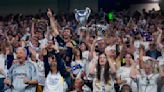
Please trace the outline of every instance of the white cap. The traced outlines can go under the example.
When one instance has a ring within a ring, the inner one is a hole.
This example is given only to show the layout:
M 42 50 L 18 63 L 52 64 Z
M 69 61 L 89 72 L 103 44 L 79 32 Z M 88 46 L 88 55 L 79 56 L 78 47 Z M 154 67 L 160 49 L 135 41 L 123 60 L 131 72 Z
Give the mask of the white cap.
M 112 50 L 116 50 L 116 45 L 112 45 L 114 46 L 107 46 L 105 49 L 109 51 Z
M 103 40 L 103 37 L 99 37 L 98 36 L 97 41 L 102 40 Z
M 151 57 L 147 56 L 143 56 L 143 60 L 144 62 L 151 59 Z

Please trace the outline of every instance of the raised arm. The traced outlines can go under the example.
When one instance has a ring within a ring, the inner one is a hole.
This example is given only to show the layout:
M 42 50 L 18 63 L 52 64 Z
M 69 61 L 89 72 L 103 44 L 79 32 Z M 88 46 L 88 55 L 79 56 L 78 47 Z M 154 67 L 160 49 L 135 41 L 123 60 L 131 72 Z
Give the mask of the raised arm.
M 32 47 L 28 47 L 29 50 L 32 55 L 36 57 L 37 53 Z
M 51 9 L 48 9 L 47 16 L 49 17 L 51 26 L 53 31 L 53 36 L 57 37 L 55 36 L 59 35 L 59 31 L 57 27 L 57 20 L 56 22 L 55 18 L 52 13 Z
M 52 48 L 57 52 L 53 54 L 55 55 L 57 62 L 58 68 L 62 76 L 65 78 L 70 75 L 70 73 L 66 71 L 66 68 L 61 56 L 59 52 L 59 47 L 57 45 L 53 45 Z
M 130 74 L 130 76 L 132 79 L 136 79 L 138 77 L 136 76 L 140 74 L 138 70 L 137 71 L 135 63 L 133 63 Z
M 159 34 L 157 38 L 157 44 L 158 44 L 160 49 L 162 49 L 163 45 L 161 44 L 162 34 L 162 29 L 158 28 L 157 28 L 159 32 Z
M 50 28 L 48 24 L 48 21 L 46 21 L 47 29 L 45 36 L 45 38 L 49 39 L 50 33 Z
M 106 48 L 105 53 L 107 57 L 107 61 L 109 62 L 109 65 L 111 69 L 111 73 L 114 74 L 116 73 L 116 67 L 115 66 L 110 59 L 109 55 L 108 57 L 109 53 L 108 55 L 109 52 Z
M 72 82 L 72 80 L 70 72 L 67 71 L 66 68 L 65 64 L 59 52 L 59 48 L 58 45 L 54 45 L 53 47 L 52 45 L 53 49 L 57 52 L 55 54 L 54 52 L 57 62 L 58 68 L 61 74 L 64 78 L 69 88 L 72 84 L 71 80 Z
M 35 19 L 33 17 L 32 21 L 31 30 L 31 36 L 32 38 L 35 34 L 35 21 L 34 23 Z
M 91 45 L 89 54 L 88 59 L 91 60 L 94 58 L 94 53 L 96 53 L 95 50 L 95 45 L 97 41 L 96 40 L 95 38 L 93 42 Z
M 144 47 L 142 45 L 139 50 L 139 63 L 140 69 L 143 69 L 144 65 L 143 60 L 144 51 Z
M 132 54 L 135 52 L 134 39 L 133 37 L 129 36 L 130 42 L 130 47 L 127 51 Z
M 160 65 L 159 68 L 159 73 L 161 77 L 164 77 L 164 65 Z

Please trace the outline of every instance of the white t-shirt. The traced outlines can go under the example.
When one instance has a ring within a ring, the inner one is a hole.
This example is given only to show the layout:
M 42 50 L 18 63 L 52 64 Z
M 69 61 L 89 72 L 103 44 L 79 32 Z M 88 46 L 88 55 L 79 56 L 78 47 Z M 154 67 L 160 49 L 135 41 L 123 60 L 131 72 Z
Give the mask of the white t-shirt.
M 0 69 L 4 70 L 3 71 L 3 74 L 0 73 L 0 78 L 4 78 L 5 76 L 3 75 L 7 73 L 5 73 L 6 69 L 7 69 L 5 64 L 6 56 L 2 54 L 0 54 Z
M 39 40 L 40 46 L 38 47 L 43 48 L 48 42 L 47 38 L 46 38 Z
M 33 46 L 32 42 L 30 41 L 29 40 L 28 46 L 32 47 L 32 49 L 36 50 L 34 51 L 39 51 L 41 49 L 38 47 Z
M 119 78 L 120 76 L 122 80 L 126 80 L 127 82 L 127 84 L 131 84 L 131 79 L 129 75 L 130 75 L 131 67 L 126 67 L 122 66 L 124 67 L 120 67 L 118 71 L 117 70 L 117 75 Z
M 134 58 L 135 62 L 139 57 L 139 50 L 138 49 L 133 53 Z
M 35 62 L 30 59 L 28 60 L 33 63 L 37 70 L 38 78 L 38 84 L 40 85 L 44 85 L 45 83 L 45 75 L 44 66 L 44 62 L 41 61 Z
M 139 40 L 135 40 L 134 43 L 134 47 L 138 49 L 139 49 L 139 48 L 141 45 L 141 41 Z
M 109 84 L 102 85 L 102 82 L 98 80 L 95 78 L 93 81 L 93 92 L 115 92 L 114 88 L 114 84 L 113 80 L 111 80 L 107 83 Z
M 84 70 L 84 69 L 86 62 L 85 60 L 76 60 L 72 62 L 71 61 L 71 66 L 73 74 L 78 75 L 76 76 L 77 78 L 81 76 L 81 74 Z
M 64 86 L 65 88 L 64 84 L 65 86 L 64 80 L 60 73 L 58 72 L 57 74 L 53 74 L 49 73 L 46 79 L 45 86 L 43 92 L 65 92 Z
M 137 49 L 139 49 L 142 44 L 145 48 L 147 51 L 149 48 L 149 46 L 150 42 L 144 42 L 139 40 L 135 40 L 134 43 L 134 47 Z
M 97 63 L 97 58 L 94 58 L 90 61 L 86 61 L 85 71 L 86 75 L 84 78 L 86 80 L 93 80 L 95 74 L 91 75 L 90 72 L 91 74 L 92 69 L 95 68 L 95 67 Z M 94 70 L 95 70 L 96 69 L 94 69 Z
M 139 89 L 139 91 L 137 92 L 157 92 L 157 79 L 159 76 L 159 74 L 149 74 L 151 75 L 146 76 L 148 75 L 138 75 L 137 77 L 137 81 Z
M 164 65 L 164 56 L 161 56 L 156 59 L 159 61 L 159 65 Z
M 28 36 L 30 36 L 29 32 L 28 34 L 27 32 L 26 35 L 25 33 L 21 39 L 22 40 L 26 40 Z
M 82 57 L 83 59 L 87 59 L 88 60 L 89 55 L 89 51 L 86 51 L 82 52 Z
M 107 50 L 109 51 L 110 50 L 116 50 L 116 45 L 115 44 L 113 45 L 109 45 L 104 49 Z
M 125 83 L 129 85 L 133 88 L 133 92 L 137 92 L 137 84 L 132 80 L 130 76 L 131 68 L 132 67 L 127 67 L 123 66 L 122 68 L 121 66 L 117 72 L 117 77 L 121 77 L 121 80 L 126 80 L 127 82 Z M 121 84 L 121 86 L 122 86 L 122 85 Z
M 143 42 L 141 43 L 145 48 L 146 51 L 147 49 L 148 51 L 149 47 L 150 42 Z

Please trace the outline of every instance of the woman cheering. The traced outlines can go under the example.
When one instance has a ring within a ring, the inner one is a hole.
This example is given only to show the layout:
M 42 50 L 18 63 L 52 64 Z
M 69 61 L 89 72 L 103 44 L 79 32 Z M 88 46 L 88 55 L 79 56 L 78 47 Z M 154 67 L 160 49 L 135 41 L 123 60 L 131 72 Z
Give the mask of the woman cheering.
M 45 83 L 45 87 L 43 92 L 65 92 L 65 88 L 64 87 L 66 86 L 63 86 L 67 83 L 64 82 L 64 79 L 61 75 L 57 67 L 57 62 L 55 57 L 53 56 L 55 55 L 49 55 L 48 59 L 50 64 L 50 71 L 46 79 Z
M 103 53 L 99 54 L 98 63 L 97 62 L 96 73 L 96 77 L 93 81 L 93 92 L 115 92 L 114 87 L 113 75 L 117 72 L 116 71 L 114 64 L 110 61 L 109 62 L 109 58 L 105 56 L 107 55 L 105 54 L 108 54 L 108 52 L 106 49 L 105 53 Z

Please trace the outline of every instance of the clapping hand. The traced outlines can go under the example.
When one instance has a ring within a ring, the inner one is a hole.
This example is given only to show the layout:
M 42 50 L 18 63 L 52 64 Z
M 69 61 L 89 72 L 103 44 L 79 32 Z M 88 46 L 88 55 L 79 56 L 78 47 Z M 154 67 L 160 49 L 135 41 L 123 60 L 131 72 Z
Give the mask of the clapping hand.
M 30 80 L 28 78 L 24 78 L 24 82 L 25 84 L 29 84 Z
M 4 84 L 11 85 L 11 80 L 7 79 L 5 79 L 4 82 Z
M 162 28 L 161 30 L 158 26 L 157 30 L 161 33 L 162 33 Z

